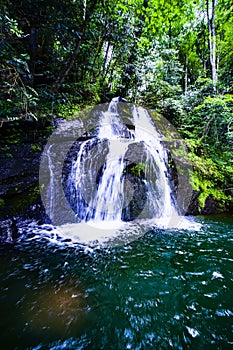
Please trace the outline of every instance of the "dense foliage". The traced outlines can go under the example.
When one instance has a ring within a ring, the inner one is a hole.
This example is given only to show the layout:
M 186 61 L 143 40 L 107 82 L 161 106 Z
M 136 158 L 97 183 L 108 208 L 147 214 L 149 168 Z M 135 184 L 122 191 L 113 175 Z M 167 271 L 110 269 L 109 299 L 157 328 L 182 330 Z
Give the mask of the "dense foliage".
M 107 101 L 113 96 L 120 95 L 132 101 L 159 111 L 177 127 L 182 137 L 186 140 L 190 159 L 194 163 L 193 188 L 200 192 L 199 199 L 200 207 L 204 205 L 206 198 L 210 195 L 219 201 L 222 207 L 231 202 L 233 182 L 232 155 L 233 133 L 232 129 L 233 115 L 233 0 L 170 1 L 158 0 L 40 0 L 36 1 L 28 0 L 13 1 L 5 0 L 0 6 L 0 69 L 1 83 L 0 118 L 4 121 L 17 118 L 36 119 L 55 115 L 67 117 L 84 105 Z

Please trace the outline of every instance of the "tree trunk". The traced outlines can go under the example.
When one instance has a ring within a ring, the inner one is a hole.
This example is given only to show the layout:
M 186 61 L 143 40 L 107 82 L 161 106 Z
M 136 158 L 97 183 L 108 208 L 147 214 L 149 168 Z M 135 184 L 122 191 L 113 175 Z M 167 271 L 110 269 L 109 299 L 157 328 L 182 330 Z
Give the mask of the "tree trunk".
M 105 53 L 105 54 L 102 70 L 102 74 L 104 75 L 105 70 L 108 58 L 109 51 L 111 43 L 110 45 L 110 41 L 108 41 L 107 46 Z
M 208 57 L 207 59 L 208 53 L 207 55 L 208 49 L 208 40 L 206 40 L 206 28 L 204 23 L 203 28 L 204 43 L 203 47 L 204 45 L 203 58 L 203 68 L 206 74 L 207 68 L 207 63 Z
M 69 73 L 73 66 L 75 62 L 75 60 L 78 54 L 81 44 L 83 40 L 83 34 L 80 39 L 76 42 L 75 50 L 73 51 L 72 55 L 66 63 L 64 67 L 61 71 L 57 79 L 53 85 L 52 84 L 51 92 L 54 93 L 58 91 L 65 79 L 69 74 Z
M 51 88 L 51 92 L 54 93 L 58 91 L 65 79 L 69 74 L 75 62 L 75 61 L 80 49 L 80 47 L 84 39 L 85 34 L 89 23 L 89 19 L 90 17 L 93 13 L 98 2 L 99 1 L 93 1 L 93 2 L 89 11 L 88 12 L 90 13 L 87 13 L 86 2 L 84 2 L 84 8 L 85 18 L 84 22 L 82 26 L 82 32 L 78 38 L 76 40 L 74 51 L 66 62 L 63 68 L 64 69 L 61 69 L 60 73 L 55 82 L 52 86 Z
M 212 0 L 211 18 L 210 16 L 209 1 L 209 0 L 206 1 L 207 16 L 209 35 L 209 47 L 210 55 L 211 73 L 212 79 L 214 92 L 216 93 L 217 77 L 216 58 L 216 39 L 215 20 L 215 9 L 216 5 L 215 0 Z
M 188 59 L 188 55 L 186 54 L 185 69 L 185 95 L 187 95 L 188 89 L 188 63 L 189 63 Z
M 171 66 L 171 56 L 169 53 L 168 69 L 167 74 L 167 78 L 170 85 L 172 81 Z M 170 18 L 169 21 L 169 29 L 168 33 L 169 39 L 169 50 L 173 49 L 172 48 L 172 22 Z
M 143 31 L 143 27 L 145 19 L 145 15 L 143 12 L 143 10 L 146 10 L 148 6 L 148 0 L 144 0 L 142 6 L 141 10 L 142 10 L 142 14 L 140 18 L 140 24 L 139 24 L 136 32 L 135 33 L 134 40 L 134 44 L 131 48 L 131 52 L 126 63 L 122 73 L 121 81 L 122 85 L 118 92 L 120 96 L 125 97 L 128 93 L 130 89 L 130 88 L 134 87 L 137 81 L 136 72 L 137 53 L 138 47 L 138 42 L 140 39 Z

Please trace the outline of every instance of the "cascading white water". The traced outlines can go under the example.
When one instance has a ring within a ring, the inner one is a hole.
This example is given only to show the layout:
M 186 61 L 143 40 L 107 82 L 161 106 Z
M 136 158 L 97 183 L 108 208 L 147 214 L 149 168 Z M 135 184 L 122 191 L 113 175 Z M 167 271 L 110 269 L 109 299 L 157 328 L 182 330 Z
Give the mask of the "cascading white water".
M 113 139 L 109 143 L 109 152 L 106 159 L 106 163 L 103 171 L 103 175 L 100 181 L 97 193 L 95 197 L 91 206 L 95 209 L 95 214 L 92 220 L 99 221 L 117 221 L 121 219 L 121 214 L 123 202 L 124 195 L 123 190 L 123 184 L 122 177 L 124 166 L 124 157 L 127 147 L 127 143 L 121 142 L 115 143 Z
M 122 221 L 124 211 L 130 217 L 130 208 L 135 206 L 133 202 L 136 200 L 133 193 L 135 185 L 131 182 L 131 191 L 131 195 L 125 193 L 127 178 L 124 174 L 126 168 L 130 166 L 130 154 L 135 153 L 134 147 L 139 146 L 143 148 L 143 155 L 138 154 L 138 160 L 135 154 L 133 164 L 142 163 L 145 168 L 143 179 L 138 180 L 146 193 L 146 198 L 137 215 L 139 219 L 170 217 L 178 214 L 172 200 L 172 195 L 167 175 L 166 162 L 166 153 L 161 142 L 161 138 L 151 122 L 148 112 L 142 108 L 132 107 L 132 114 L 131 118 L 134 125 L 134 130 L 129 130 L 121 120 L 121 115 L 118 114 L 118 100 L 116 99 L 111 102 L 107 111 L 102 113 L 99 129 L 97 137 L 83 142 L 80 147 L 76 159 L 73 163 L 68 181 L 68 185 L 71 189 L 70 191 L 71 201 L 75 201 L 74 207 L 78 216 L 81 220 L 92 223 L 111 222 L 118 222 Z M 99 156 L 104 154 L 104 150 L 106 154 L 100 160 Z M 140 198 L 140 191 L 136 198 Z
M 143 142 L 144 145 L 147 151 L 147 162 L 150 166 L 148 168 L 148 173 L 151 171 L 150 167 L 154 168 L 156 166 L 158 170 L 157 173 L 157 179 L 151 179 L 151 181 L 148 181 L 148 190 L 149 202 L 153 209 L 153 216 L 159 216 L 170 217 L 175 214 L 177 214 L 177 211 L 172 201 L 172 193 L 168 178 L 167 165 L 167 156 L 166 151 L 163 146 L 161 142 L 161 137 L 153 125 L 150 117 L 147 111 L 141 107 L 137 108 L 135 106 L 133 110 L 133 114 L 135 125 L 135 142 Z M 154 193 L 159 191 L 159 201 L 156 194 Z M 156 173 L 155 168 L 153 173 Z
M 49 210 L 48 215 L 49 215 L 51 219 L 53 219 L 54 207 L 54 196 L 55 188 L 54 169 L 54 165 L 52 157 L 52 146 L 51 144 L 48 148 L 47 152 L 48 164 L 50 180 L 50 184 L 49 188 L 48 197 L 49 207 L 48 205 Z
M 107 112 L 103 113 L 101 123 L 98 134 L 99 139 L 108 139 L 108 152 L 103 170 L 103 174 L 100 181 L 96 195 L 91 204 L 91 210 L 95 212 L 91 217 L 93 221 L 99 222 L 104 221 L 120 221 L 124 197 L 122 176 L 124 168 L 124 157 L 129 145 L 132 142 L 128 131 L 127 134 L 128 138 L 121 137 L 126 128 L 121 122 L 117 113 L 117 100 L 113 100 Z

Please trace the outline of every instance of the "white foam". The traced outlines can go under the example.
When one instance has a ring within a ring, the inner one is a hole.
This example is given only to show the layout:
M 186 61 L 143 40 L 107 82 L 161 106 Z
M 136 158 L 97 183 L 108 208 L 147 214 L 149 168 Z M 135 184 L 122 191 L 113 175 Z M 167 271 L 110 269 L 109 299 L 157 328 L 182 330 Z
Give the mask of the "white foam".
M 71 239 L 73 242 L 82 243 L 86 244 L 96 242 L 103 243 L 117 236 L 118 230 L 123 227 L 123 225 L 113 221 L 114 222 L 94 222 L 87 222 L 89 223 L 84 222 L 73 224 L 67 224 L 57 227 L 60 236 L 62 236 L 67 239 Z
M 159 218 L 155 218 L 151 220 L 160 228 L 169 229 L 174 229 L 191 230 L 198 231 L 201 227 L 202 226 L 200 223 L 196 222 L 192 219 L 187 217 L 178 215 L 175 212 L 172 216 L 168 216 Z
M 58 235 L 66 240 L 69 239 L 74 243 L 79 243 L 88 245 L 99 244 L 105 244 L 109 242 L 113 242 L 115 239 L 120 244 L 129 242 L 138 238 L 146 233 L 150 229 L 171 229 L 178 230 L 176 229 L 198 231 L 202 225 L 190 218 L 179 216 L 174 216 L 172 217 L 163 217 L 158 219 L 140 220 L 133 222 L 112 221 L 104 222 L 84 222 L 73 224 L 67 224 L 57 227 Z

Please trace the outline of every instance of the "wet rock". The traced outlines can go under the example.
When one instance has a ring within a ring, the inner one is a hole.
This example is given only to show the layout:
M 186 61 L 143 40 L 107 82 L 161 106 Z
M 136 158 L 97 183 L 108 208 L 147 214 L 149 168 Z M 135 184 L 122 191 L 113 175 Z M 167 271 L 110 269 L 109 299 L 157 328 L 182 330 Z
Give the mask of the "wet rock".
M 19 236 L 18 225 L 18 219 L 15 217 L 13 217 L 13 218 L 1 221 L 0 222 L 0 242 L 12 243 L 16 241 Z
M 122 213 L 122 217 L 121 217 L 123 221 L 130 221 L 134 220 L 139 217 L 140 213 L 141 213 L 145 206 L 145 203 L 147 199 L 147 188 L 144 181 L 143 180 L 143 175 L 141 179 L 139 176 L 134 176 L 131 174 L 125 174 L 124 177 L 124 188 L 125 198 Z
M 187 211 L 186 215 L 205 215 L 222 213 L 223 211 L 227 211 L 227 208 L 224 209 L 222 206 L 221 208 L 219 202 L 215 200 L 212 196 L 208 196 L 205 202 L 205 203 L 204 207 L 201 207 L 199 202 L 198 198 L 201 193 L 200 191 L 193 191 L 192 198 L 191 197 L 190 205 Z
M 0 129 L 0 197 L 5 205 L 1 205 L 0 210 L 0 216 L 2 219 L 7 218 L 12 218 L 13 215 L 23 214 L 26 209 L 38 202 L 39 192 L 39 183 L 38 185 L 40 159 L 44 146 L 51 131 L 51 122 L 44 123 L 23 121 L 16 121 L 18 122 L 4 123 Z

